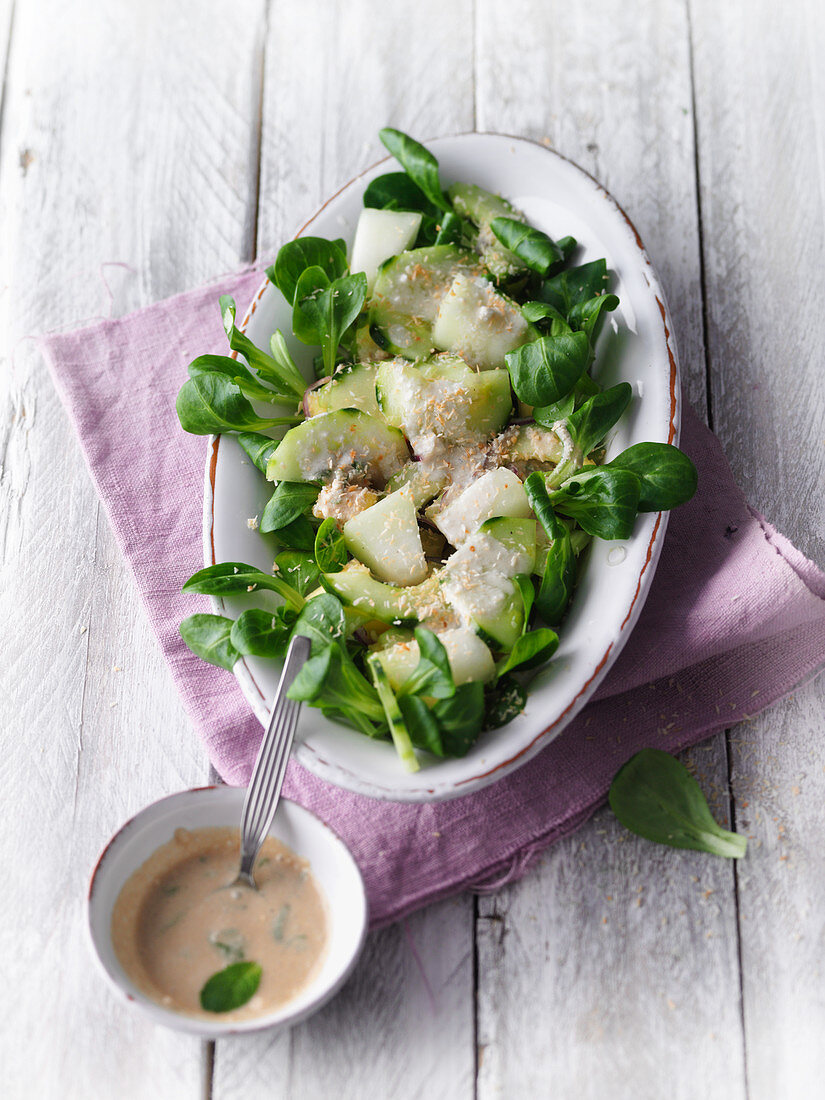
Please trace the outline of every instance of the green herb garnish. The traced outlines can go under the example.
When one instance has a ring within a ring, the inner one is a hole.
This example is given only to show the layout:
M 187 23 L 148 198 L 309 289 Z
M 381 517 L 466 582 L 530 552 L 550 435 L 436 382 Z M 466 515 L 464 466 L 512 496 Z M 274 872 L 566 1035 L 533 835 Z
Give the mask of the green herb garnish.
M 200 992 L 200 1005 L 206 1011 L 216 1013 L 229 1012 L 247 1003 L 258 989 L 262 973 L 261 965 L 251 961 L 238 961 L 213 974 L 206 982 Z

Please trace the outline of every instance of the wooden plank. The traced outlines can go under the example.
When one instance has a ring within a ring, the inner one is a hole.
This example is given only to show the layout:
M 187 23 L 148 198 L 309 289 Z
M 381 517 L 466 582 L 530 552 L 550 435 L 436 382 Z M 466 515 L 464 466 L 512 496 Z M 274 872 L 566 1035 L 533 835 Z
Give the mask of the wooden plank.
M 551 146 L 594 175 L 613 195 L 632 220 L 646 246 L 664 288 L 673 319 L 686 393 L 698 412 L 705 411 L 705 386 L 690 80 L 686 13 L 682 4 L 655 6 L 635 0 L 616 18 L 614 5 L 605 0 L 589 5 L 565 5 L 558 0 L 540 5 L 524 0 L 503 7 L 490 0 L 479 0 L 477 15 L 477 129 L 524 135 Z
M 343 6 L 312 0 L 299 4 L 277 0 L 270 10 L 264 91 L 258 253 L 266 261 L 332 193 L 387 152 L 376 137 L 381 126 L 396 125 L 421 139 L 473 129 L 473 80 L 472 7 L 470 0 L 462 0 L 448 5 L 431 0 L 418 3 L 412 20 L 406 0 L 387 0 L 379 6 L 369 0 L 356 0 Z
M 434 905 L 406 921 L 369 936 L 363 956 L 350 981 L 332 1002 L 306 1023 L 288 1031 L 249 1039 L 243 1043 L 222 1041 L 216 1044 L 213 1096 L 226 1100 L 277 1096 L 314 1100 L 362 1100 L 366 1097 L 429 1097 L 440 1100 L 473 1096 L 474 1061 L 472 1041 L 474 1018 L 472 991 L 473 954 L 472 927 L 473 900 L 467 895 Z
M 722 861 L 660 849 L 625 834 L 610 816 L 602 813 L 576 836 L 551 849 L 524 882 L 481 903 L 479 933 L 479 1096 L 614 1096 L 744 1096 L 734 888 L 731 868 Z M 530 135 L 553 146 L 599 178 L 623 206 L 639 230 L 663 282 L 672 311 L 687 395 L 703 411 L 705 384 L 687 14 L 683 5 L 630 4 L 617 21 L 612 5 L 510 4 L 506 10 L 485 0 L 478 6 L 478 128 Z M 720 818 L 725 813 L 726 759 L 723 737 L 695 752 L 705 787 L 716 792 Z M 673 1072 L 701 1045 L 703 1056 L 688 1074 Z
M 340 7 L 313 0 L 304 4 L 274 3 L 270 12 L 265 76 L 261 168 L 259 255 L 267 262 L 327 196 L 384 153 L 375 135 L 382 125 L 396 125 L 421 137 L 473 128 L 471 6 L 467 1 L 447 6 L 431 0 L 417 4 L 414 21 L 406 4 L 397 0 L 379 6 L 362 0 Z M 219 1100 L 242 1095 L 249 1100 L 278 1093 L 301 1100 L 329 1097 L 443 1097 L 458 1100 L 473 1095 L 473 906 L 466 897 L 412 916 L 407 923 L 409 938 L 398 926 L 373 937 L 348 989 L 318 1017 L 279 1038 L 217 1044 L 213 1095 Z M 427 980 L 421 978 L 416 953 Z
M 29 334 L 73 326 L 97 314 L 116 314 L 236 265 L 251 249 L 249 146 L 257 146 L 259 38 L 264 5 L 254 0 L 237 5 L 231 52 L 226 49 L 225 11 L 216 4 L 65 5 L 49 0 L 17 5 L 6 92 L 0 170 L 2 329 L 8 335 L 11 369 L 2 372 L 3 476 L 0 482 L 4 575 L 13 579 L 0 592 L 0 609 L 6 629 L 3 728 L 11 731 L 0 772 L 10 807 L 1 848 L 13 919 L 1 925 L 7 981 L 16 994 L 2 1008 L 4 1095 L 49 1097 L 112 1096 L 179 1098 L 200 1093 L 201 1046 L 155 1028 L 110 994 L 94 968 L 85 939 L 85 885 L 95 858 L 112 831 L 147 801 L 204 779 L 206 766 L 92 487 L 73 434 Z
M 478 935 L 479 997 L 479 1097 L 506 1096 L 601 1098 L 663 1097 L 692 1100 L 697 1096 L 744 1097 L 743 1062 L 740 1051 L 736 926 L 730 903 L 734 875 L 729 863 L 698 853 L 676 852 L 646 842 L 625 832 L 605 809 L 583 830 L 553 847 L 521 882 L 482 903 Z M 706 791 L 719 773 L 718 748 L 711 744 L 692 753 Z M 714 810 L 723 821 L 724 788 L 717 788 Z
M 825 343 L 825 319 L 816 302 L 818 277 L 825 260 L 825 138 L 825 90 L 820 61 L 825 44 L 825 14 L 820 4 L 800 2 L 775 10 L 766 5 L 714 5 L 701 0 L 692 10 L 713 418 L 738 480 L 753 503 L 815 560 L 825 562 L 822 492 L 825 467 L 822 427 L 825 395 L 820 352 Z M 820 843 L 825 775 L 825 751 L 819 733 L 825 697 L 825 683 L 820 679 L 731 736 L 732 778 L 739 827 L 753 837 L 747 860 L 738 868 L 744 1015 L 751 1100 L 820 1094 L 825 1067 L 822 949 L 825 932 L 825 857 Z

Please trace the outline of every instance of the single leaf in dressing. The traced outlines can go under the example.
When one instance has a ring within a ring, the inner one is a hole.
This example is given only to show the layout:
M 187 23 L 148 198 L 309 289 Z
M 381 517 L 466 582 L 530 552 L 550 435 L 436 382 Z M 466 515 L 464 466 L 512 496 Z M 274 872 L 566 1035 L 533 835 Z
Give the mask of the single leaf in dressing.
M 257 991 L 261 979 L 262 969 L 258 963 L 246 960 L 233 963 L 212 975 L 204 985 L 200 993 L 200 1002 L 203 1010 L 215 1013 L 229 1012 L 247 1003 Z

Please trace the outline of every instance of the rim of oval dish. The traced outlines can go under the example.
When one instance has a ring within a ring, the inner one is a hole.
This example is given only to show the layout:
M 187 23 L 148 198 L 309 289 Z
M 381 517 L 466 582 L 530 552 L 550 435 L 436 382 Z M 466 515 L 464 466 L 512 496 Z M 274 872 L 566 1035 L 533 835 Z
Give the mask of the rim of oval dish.
M 327 760 L 310 741 L 296 739 L 294 754 L 300 764 L 325 781 L 363 795 L 381 800 L 411 802 L 446 800 L 472 793 L 514 772 L 547 746 L 582 710 L 617 659 L 633 629 L 644 605 L 661 551 L 669 515 L 668 511 L 656 514 L 631 599 L 615 616 L 619 631 L 612 641 L 590 661 L 589 673 L 549 724 L 527 730 L 508 750 L 504 759 L 489 761 L 489 752 L 465 778 L 438 782 L 439 761 L 426 764 L 418 774 L 432 775 L 432 782 L 424 787 L 388 787 L 366 778 L 339 762 Z M 623 223 L 625 231 L 636 251 L 645 282 L 658 308 L 666 363 L 669 401 L 666 442 L 678 445 L 681 422 L 680 372 L 670 316 L 661 285 L 637 229 L 616 199 L 589 173 L 564 155 L 532 139 L 497 133 L 469 131 L 424 141 L 428 149 L 456 139 L 492 139 L 537 150 L 567 167 L 603 199 Z M 216 469 L 222 436 L 209 436 L 205 471 L 203 518 L 203 557 L 205 567 L 216 563 L 214 543 Z M 269 720 L 268 699 L 244 656 L 234 666 L 234 673 L 244 697 L 264 728 Z M 328 198 L 295 234 L 293 240 L 303 235 L 339 196 L 373 175 L 378 168 L 393 159 L 387 156 L 365 168 Z M 265 277 L 238 327 L 245 332 L 265 293 L 278 293 Z M 223 601 L 215 596 L 210 600 L 217 613 L 225 610 Z M 507 730 L 508 725 L 489 732 L 494 736 Z

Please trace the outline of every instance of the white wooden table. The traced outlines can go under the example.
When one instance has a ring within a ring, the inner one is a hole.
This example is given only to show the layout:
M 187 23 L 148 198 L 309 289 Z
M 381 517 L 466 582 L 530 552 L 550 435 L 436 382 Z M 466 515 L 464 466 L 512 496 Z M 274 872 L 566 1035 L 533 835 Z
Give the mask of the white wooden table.
M 114 1000 L 92 967 L 83 927 L 86 879 L 109 833 L 147 801 L 206 779 L 206 759 L 182 709 L 32 336 L 141 306 L 274 251 L 325 197 L 380 154 L 375 133 L 386 123 L 425 137 L 476 128 L 543 139 L 602 180 L 634 220 L 659 270 L 671 303 L 689 398 L 709 417 L 750 500 L 821 565 L 825 560 L 822 273 L 825 256 L 825 17 L 819 0 L 594 0 L 587 4 L 546 0 L 346 0 L 140 0 L 0 0 L 0 71 L 5 71 L 0 132 L 0 329 L 3 334 L 0 509 L 2 540 L 3 907 L 0 1090 L 6 1098 L 394 1098 L 488 1098 L 778 1100 L 823 1096 L 825 1076 L 825 681 L 813 682 L 761 717 L 714 738 L 691 754 L 715 809 L 753 839 L 742 864 L 660 848 L 627 835 L 605 812 L 549 852 L 524 880 L 490 897 L 457 896 L 371 938 L 351 983 L 320 1015 L 290 1033 L 211 1046 L 156 1029 Z

